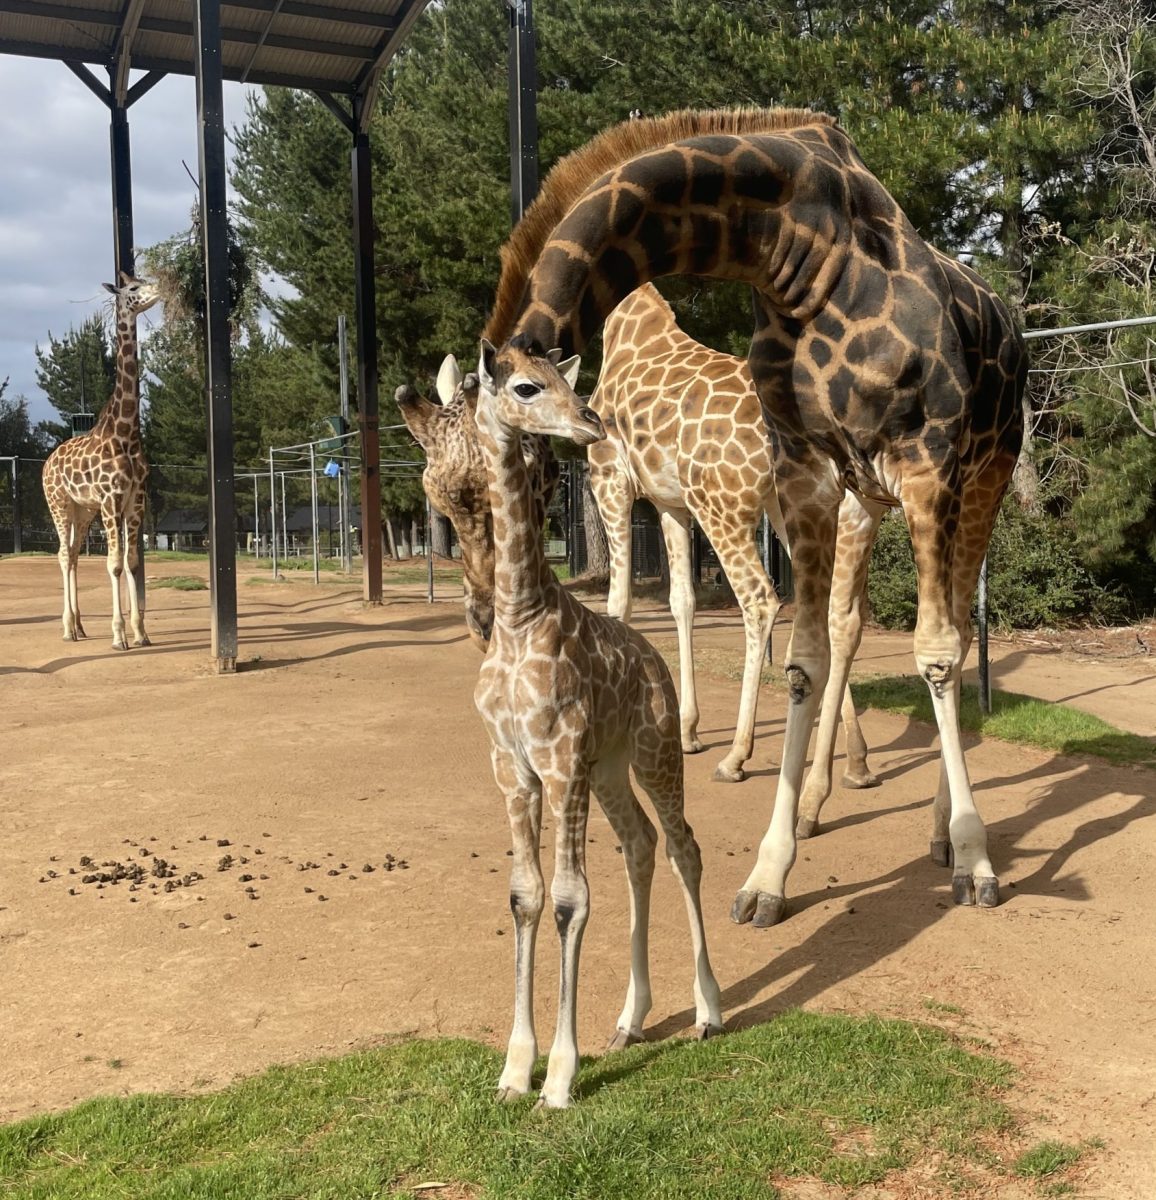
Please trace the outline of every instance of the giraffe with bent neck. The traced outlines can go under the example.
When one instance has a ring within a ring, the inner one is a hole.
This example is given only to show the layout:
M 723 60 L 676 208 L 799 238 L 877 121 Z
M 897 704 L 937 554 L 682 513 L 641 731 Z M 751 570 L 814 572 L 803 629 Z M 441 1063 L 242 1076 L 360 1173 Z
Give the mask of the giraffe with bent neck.
M 497 1094 L 505 1100 L 527 1093 L 537 1052 L 533 1007 L 534 948 L 545 895 L 538 851 L 544 799 L 555 825 L 555 865 L 551 893 L 561 955 L 557 1026 L 540 1101 L 544 1107 L 566 1107 L 578 1062 L 576 1011 L 579 953 L 591 903 L 584 867 L 589 795 L 593 791 L 622 846 L 631 895 L 631 959 L 627 994 L 611 1049 L 639 1041 L 651 1001 L 647 945 L 650 893 L 657 835 L 630 786 L 630 770 L 654 806 L 687 908 L 695 963 L 696 1028 L 701 1038 L 722 1031 L 721 997 L 709 963 L 700 899 L 701 853 L 684 815 L 683 770 L 677 701 L 669 671 L 655 648 L 628 626 L 588 609 L 562 589 L 543 553 L 541 515 L 523 451 L 522 434 L 565 436 L 583 446 L 605 436 L 600 420 L 572 391 L 579 364 L 514 340 L 499 353 L 483 341 L 476 415 L 479 444 L 488 479 L 494 546 L 494 617 L 492 634 L 475 690 L 475 702 L 491 739 L 494 776 L 505 797 L 513 842 L 510 903 L 515 925 L 515 1018 Z
M 78 604 L 77 566 L 80 548 L 94 519 L 100 515 L 107 539 L 107 567 L 112 587 L 112 644 L 115 649 L 128 650 L 120 586 L 122 574 L 128 572 L 132 646 L 149 646 L 144 624 L 145 602 L 143 582 L 135 579 L 148 469 L 140 434 L 140 391 L 136 319 L 161 299 L 155 286 L 121 272 L 117 285 L 103 285 L 114 297 L 117 346 L 115 387 L 92 430 L 58 445 L 46 461 L 42 473 L 43 490 L 59 539 L 58 557 L 63 580 L 63 639 L 72 642 L 85 637 Z
M 607 131 L 557 164 L 503 250 L 502 280 L 485 336 L 496 343 L 558 346 L 564 355 L 581 351 L 617 304 L 642 283 L 665 274 L 693 274 L 746 281 L 757 295 L 755 329 L 748 361 L 772 440 L 775 472 L 795 573 L 797 610 L 786 658 L 789 700 L 783 756 L 770 825 L 731 912 L 735 922 L 773 925 L 786 912 L 785 882 L 796 855 L 796 825 L 807 745 L 821 695 L 834 685 L 828 616 L 839 506 L 848 488 L 866 505 L 902 507 L 911 534 L 919 599 L 914 645 L 917 669 L 928 685 L 942 744 L 941 780 L 933 809 L 932 855 L 953 865 L 953 898 L 960 904 L 996 905 L 1000 893 L 964 761 L 959 728 L 960 669 L 971 638 L 970 606 L 978 571 L 1023 438 L 1020 400 L 1028 368 L 1023 343 L 1003 303 L 977 275 L 926 244 L 832 118 L 804 110 L 724 110 L 630 121 Z
M 670 567 L 670 607 L 677 628 L 681 679 L 680 696 L 683 748 L 689 753 L 700 751 L 693 651 L 695 592 L 691 574 L 690 521 L 696 518 L 714 548 L 744 616 L 745 657 L 739 713 L 732 747 L 714 772 L 715 781 L 738 782 L 745 778 L 743 766 L 752 753 L 760 676 L 773 621 L 781 604 L 760 558 L 755 536 L 764 511 L 784 544 L 787 537 L 774 482 L 772 445 L 746 361 L 702 345 L 679 328 L 672 308 L 651 283 L 628 295 L 608 317 L 603 330 L 603 365 L 590 404 L 603 420 L 608 437 L 588 449 L 592 490 L 607 531 L 612 566 L 607 612 L 628 621 L 631 613 L 631 513 L 634 499 L 644 496 L 658 508 Z M 875 528 L 856 520 L 857 503 L 852 495 L 840 520 L 831 611 L 832 642 L 852 634 L 846 615 L 860 600 L 845 594 L 848 587 L 860 587 Z M 878 785 L 866 762 L 867 749 L 849 691 L 841 698 L 848 759 L 842 785 L 856 789 Z M 857 631 L 848 655 L 852 658 L 858 645 Z

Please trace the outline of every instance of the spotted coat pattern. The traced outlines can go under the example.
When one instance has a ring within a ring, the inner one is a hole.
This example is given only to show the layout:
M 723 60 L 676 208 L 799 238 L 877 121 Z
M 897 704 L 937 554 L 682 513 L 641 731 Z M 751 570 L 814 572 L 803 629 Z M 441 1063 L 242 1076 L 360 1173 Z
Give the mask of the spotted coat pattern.
M 839 504 L 847 487 L 869 505 L 899 505 L 910 526 L 920 601 L 914 640 L 917 670 L 928 684 L 942 741 L 944 773 L 931 852 L 940 861 L 954 860 L 953 893 L 958 903 L 994 906 L 1000 893 L 964 761 L 958 726 L 959 671 L 970 636 L 970 604 L 980 562 L 1022 442 L 1021 396 L 1028 368 L 1022 340 L 1002 302 L 980 278 L 926 244 L 835 123 L 801 112 L 760 131 L 760 113 L 738 114 L 726 133 L 705 113 L 703 136 L 687 135 L 682 113 L 676 140 L 666 137 L 661 119 L 630 135 L 630 156 L 590 174 L 581 190 L 554 205 L 565 214 L 547 235 L 526 278 L 503 278 L 500 294 L 521 297 L 510 329 L 488 329 L 494 338 L 527 338 L 570 354 L 580 350 L 621 300 L 647 280 L 675 272 L 741 280 L 757 293 L 756 326 L 748 361 L 772 440 L 775 475 L 793 558 L 797 607 L 786 663 L 790 705 L 774 810 L 754 868 L 735 899 L 734 920 L 773 925 L 785 912 L 785 881 L 796 854 L 795 829 L 807 743 L 832 664 L 827 622 Z M 643 134 L 655 139 L 652 149 L 637 149 Z M 579 150 L 566 168 L 573 179 Z
M 631 968 L 627 996 L 612 1047 L 639 1041 L 650 1000 L 647 947 L 649 899 L 657 835 L 631 787 L 630 770 L 650 800 L 666 838 L 667 852 L 688 906 L 695 963 L 696 1024 L 701 1037 L 721 1029 L 720 994 L 709 965 L 699 897 L 701 854 L 685 815 L 678 707 L 672 679 L 661 655 L 634 629 L 585 607 L 561 587 L 544 557 L 539 502 L 522 447 L 524 434 L 566 436 L 585 444 L 604 435 L 596 415 L 582 404 L 548 358 L 531 348 L 505 350 L 483 377 L 477 407 L 478 440 L 487 475 L 494 542 L 494 625 L 475 691 L 475 702 L 491 739 L 494 776 L 506 800 L 513 841 L 511 904 L 515 927 L 515 1021 L 498 1093 L 505 1099 L 528 1091 L 537 1050 L 532 999 L 534 941 L 544 901 L 539 845 L 544 799 L 555 827 L 555 863 L 551 894 L 561 953 L 558 1024 L 541 1097 L 545 1106 L 566 1106 L 577 1065 L 576 1000 L 579 949 L 590 906 L 585 867 L 586 826 L 592 790 L 621 844 L 631 892 Z M 537 393 L 527 400 L 517 392 L 537 385 Z
M 72 642 L 86 636 L 81 622 L 77 593 L 77 561 L 89 527 L 99 514 L 102 521 L 108 545 L 107 567 L 112 586 L 113 611 L 112 630 L 114 649 L 128 650 L 121 601 L 120 576 L 128 570 L 132 645 L 148 646 L 144 625 L 145 603 L 143 581 L 136 578 L 148 466 L 141 441 L 139 372 L 136 319 L 160 299 L 155 287 L 122 273 L 117 285 L 104 285 L 114 296 L 117 353 L 115 388 L 91 432 L 64 441 L 46 460 L 42 474 L 43 491 L 59 538 L 59 557 L 64 589 L 63 638 Z

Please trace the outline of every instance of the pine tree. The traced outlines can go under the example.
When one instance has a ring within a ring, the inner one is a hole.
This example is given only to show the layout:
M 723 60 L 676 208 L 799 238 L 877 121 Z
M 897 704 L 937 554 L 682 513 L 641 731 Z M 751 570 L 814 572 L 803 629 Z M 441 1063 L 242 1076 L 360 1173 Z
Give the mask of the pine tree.
M 89 316 L 78 328 L 73 327 L 62 337 L 56 338 L 49 331 L 47 347 L 36 346 L 37 367 L 36 374 L 37 383 L 64 422 L 46 424 L 46 429 L 55 443 L 71 436 L 70 415 L 82 412 L 98 414 L 112 394 L 115 383 L 115 348 L 107 336 L 104 318 L 100 313 Z

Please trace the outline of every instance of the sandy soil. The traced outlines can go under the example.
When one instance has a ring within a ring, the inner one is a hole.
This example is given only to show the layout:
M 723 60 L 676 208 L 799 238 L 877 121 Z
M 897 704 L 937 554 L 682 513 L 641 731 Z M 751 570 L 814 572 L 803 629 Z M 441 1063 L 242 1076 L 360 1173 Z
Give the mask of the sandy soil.
M 463 1034 L 501 1043 L 510 1017 L 507 830 L 470 693 L 479 662 L 450 586 L 431 607 L 413 582 L 391 584 L 386 607 L 366 611 L 349 585 L 241 579 L 241 671 L 223 679 L 208 671 L 205 592 L 151 591 L 151 648 L 118 655 L 109 646 L 107 579 L 101 561 L 81 562 L 82 604 L 91 640 L 73 645 L 59 641 L 58 572 L 53 559 L 0 560 L 0 996 L 0 1117 L 15 1118 L 104 1093 L 213 1087 L 269 1064 L 340 1051 L 396 1033 Z M 951 906 L 948 876 L 926 857 L 937 758 L 923 727 L 872 712 L 863 721 L 883 787 L 869 793 L 836 792 L 824 813 L 827 833 L 803 846 L 791 880 L 791 918 L 770 932 L 732 926 L 726 915 L 768 819 L 784 719 L 773 692 L 764 701 L 751 780 L 735 787 L 708 782 L 730 736 L 739 684 L 700 680 L 705 753 L 688 761 L 688 810 L 706 856 L 705 894 L 712 951 L 732 1026 L 768 1019 L 789 1006 L 889 1014 L 940 1022 L 982 1039 L 1022 1069 L 1014 1102 L 1030 1117 L 1032 1136 L 1103 1137 L 1082 1193 L 1125 1200 L 1156 1194 L 1156 1009 L 1155 774 L 990 743 L 972 745 L 968 759 L 1004 887 L 1004 904 L 988 913 Z M 997 647 L 997 683 L 1037 695 L 1068 699 L 1139 733 L 1154 732 L 1156 663 L 1095 660 L 1008 644 Z M 605 820 L 593 813 L 588 851 L 594 905 L 583 956 L 581 1033 L 584 1051 L 600 1051 L 612 1029 L 626 983 L 626 898 L 620 858 Z M 678 1034 L 691 1021 L 689 946 L 674 880 L 660 871 L 654 900 L 652 1037 Z M 910 670 L 908 640 L 873 634 L 861 654 L 866 670 Z M 742 639 L 734 613 L 704 613 L 699 643 L 738 650 Z M 539 956 L 542 1040 L 549 1042 L 555 957 L 548 937 Z M 660 640 L 673 634 L 668 615 L 652 609 L 638 623 Z M 143 863 L 141 883 L 83 881 L 118 869 Z M 152 562 L 150 575 L 203 575 L 200 564 Z

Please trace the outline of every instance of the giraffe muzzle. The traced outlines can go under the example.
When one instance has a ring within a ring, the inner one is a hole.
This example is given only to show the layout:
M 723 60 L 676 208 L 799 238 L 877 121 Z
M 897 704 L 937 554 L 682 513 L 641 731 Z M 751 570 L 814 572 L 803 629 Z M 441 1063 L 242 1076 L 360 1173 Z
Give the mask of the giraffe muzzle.
M 572 435 L 573 440 L 580 446 L 585 446 L 604 440 L 606 436 L 606 432 L 600 417 L 592 408 L 582 407 L 576 414 L 576 422 L 573 428 Z

